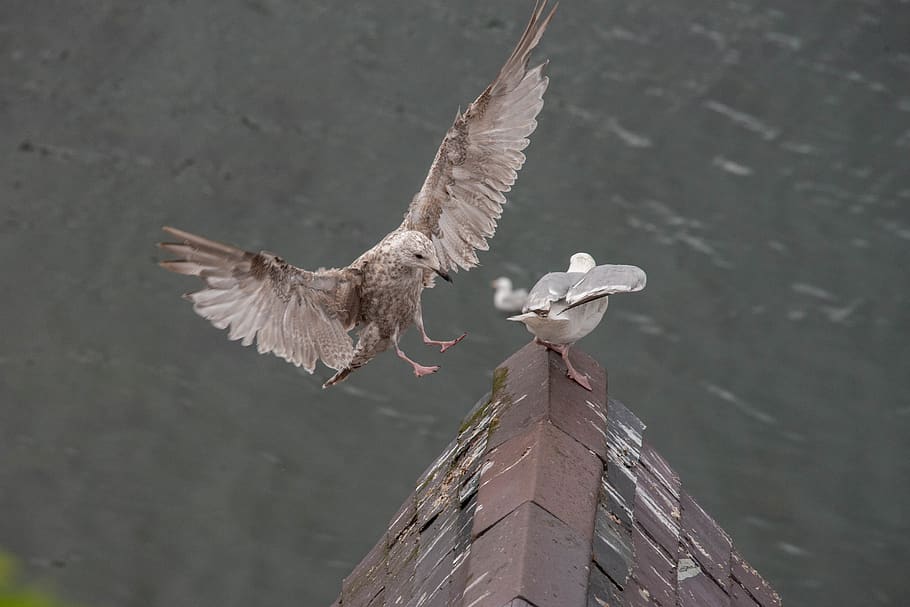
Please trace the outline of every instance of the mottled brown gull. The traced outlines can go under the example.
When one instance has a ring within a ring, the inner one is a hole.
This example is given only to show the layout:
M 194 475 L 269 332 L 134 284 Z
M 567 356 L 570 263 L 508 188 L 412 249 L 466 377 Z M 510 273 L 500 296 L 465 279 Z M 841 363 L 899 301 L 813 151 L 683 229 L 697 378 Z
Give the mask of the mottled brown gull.
M 442 353 L 465 337 L 440 342 L 427 336 L 422 319 L 421 290 L 432 287 L 436 274 L 450 281 L 449 273 L 473 267 L 479 263 L 475 251 L 488 249 L 487 239 L 493 236 L 508 192 L 525 160 L 524 151 L 535 128 L 549 79 L 542 73 L 546 63 L 528 69 L 529 58 L 552 17 L 556 7 L 544 16 L 547 0 L 538 3 L 519 42 L 493 82 L 457 117 L 443 140 L 420 191 L 414 196 L 401 225 L 345 268 L 313 271 L 303 270 L 266 251 L 254 253 L 166 226 L 164 230 L 178 240 L 159 245 L 179 258 L 160 262 L 163 267 L 176 273 L 197 276 L 206 284 L 203 289 L 187 296 L 196 312 L 220 329 L 229 329 L 228 338 L 250 345 L 255 342 L 260 353 L 270 352 L 312 373 L 317 360 L 337 371 L 322 387 L 332 386 L 391 346 L 411 366 L 418 377 L 438 371 L 438 367 L 422 365 L 410 359 L 399 347 L 399 338 L 412 323 L 417 325 L 425 344 L 439 346 Z M 348 332 L 359 326 L 356 348 Z
M 568 272 L 552 272 L 545 275 L 531 289 L 522 314 L 508 318 L 509 320 L 522 322 L 535 337 L 535 341 L 561 354 L 567 368 L 567 375 L 586 389 L 592 390 L 587 377 L 575 370 L 569 359 L 568 353 L 571 346 L 592 331 L 600 322 L 608 308 L 608 295 L 638 291 L 645 287 L 646 275 L 642 269 L 631 265 L 597 265 L 593 257 L 586 253 L 577 253 L 571 257 Z

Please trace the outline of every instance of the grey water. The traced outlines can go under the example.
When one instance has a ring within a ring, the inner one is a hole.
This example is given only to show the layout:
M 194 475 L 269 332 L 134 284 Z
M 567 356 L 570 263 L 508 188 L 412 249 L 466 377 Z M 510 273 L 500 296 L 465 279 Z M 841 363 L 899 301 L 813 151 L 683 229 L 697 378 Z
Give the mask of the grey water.
M 310 269 L 346 264 L 398 224 L 454 115 L 486 87 L 516 42 L 531 10 L 531 0 L 373 3 L 272 0 L 168 3 L 7 0 L 0 5 L 0 549 L 22 563 L 27 579 L 52 585 L 58 597 L 89 606 L 327 605 L 477 398 L 489 389 L 492 369 L 531 337 L 492 308 L 491 280 L 503 274 L 526 286 L 582 249 L 601 262 L 640 264 L 650 275 L 646 291 L 613 299 L 604 324 L 579 345 L 609 369 L 610 391 L 648 423 L 646 436 L 679 472 L 687 489 L 732 537 L 739 550 L 781 593 L 785 604 L 807 606 L 906 605 L 910 599 L 910 366 L 910 3 L 904 1 L 674 0 L 563 1 L 535 57 L 549 58 L 550 90 L 520 176 L 482 266 L 424 294 L 425 318 L 431 336 L 469 338 L 443 355 L 422 345 L 411 331 L 402 344 L 414 359 L 443 368 L 418 382 L 394 355 L 383 355 L 333 390 L 319 388 L 331 372 L 319 367 L 315 376 L 227 340 L 178 297 L 197 284 L 158 269 L 155 244 L 165 223 L 255 250 L 265 248 Z

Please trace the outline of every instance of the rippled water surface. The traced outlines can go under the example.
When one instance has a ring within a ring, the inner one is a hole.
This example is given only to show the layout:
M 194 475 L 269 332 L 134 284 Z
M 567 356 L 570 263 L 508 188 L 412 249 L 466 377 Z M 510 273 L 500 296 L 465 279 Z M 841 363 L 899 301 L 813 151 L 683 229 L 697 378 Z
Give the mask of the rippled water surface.
M 53 581 L 62 595 L 92 606 L 330 604 L 346 574 L 373 544 L 421 471 L 453 436 L 465 411 L 489 388 L 492 369 L 530 337 L 491 308 L 490 280 L 504 274 L 526 285 L 582 248 L 602 262 L 635 263 L 650 275 L 644 293 L 614 298 L 605 323 L 582 343 L 610 372 L 610 389 L 648 424 L 647 436 L 681 474 L 684 484 L 792 606 L 906 605 L 910 594 L 905 569 L 910 559 L 910 403 L 908 399 L 910 212 L 910 3 L 896 0 L 841 2 L 638 0 L 563 3 L 536 56 L 550 58 L 550 90 L 525 166 L 482 267 L 424 294 L 425 316 L 431 335 L 470 337 L 442 356 L 409 334 L 403 347 L 423 364 L 442 364 L 442 372 L 417 382 L 395 356 L 384 355 L 334 390 L 320 390 L 326 369 L 313 376 L 233 343 L 196 316 L 178 294 L 195 285 L 155 267 L 160 224 L 172 224 L 252 249 L 267 248 L 306 268 L 346 264 L 399 222 L 458 106 L 464 107 L 492 78 L 523 29 L 531 2 L 336 2 L 257 0 L 216 3 L 53 3 L 7 0 L 0 9 L 0 336 L 0 547 L 25 563 L 30 576 Z

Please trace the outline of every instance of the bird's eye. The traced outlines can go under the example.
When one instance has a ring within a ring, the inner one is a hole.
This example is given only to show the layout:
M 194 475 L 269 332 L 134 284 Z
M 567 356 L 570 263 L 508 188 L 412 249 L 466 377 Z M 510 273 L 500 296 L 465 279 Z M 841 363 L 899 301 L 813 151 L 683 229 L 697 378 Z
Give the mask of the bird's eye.
M 415 255 L 417 259 L 424 259 L 424 255 L 417 253 Z

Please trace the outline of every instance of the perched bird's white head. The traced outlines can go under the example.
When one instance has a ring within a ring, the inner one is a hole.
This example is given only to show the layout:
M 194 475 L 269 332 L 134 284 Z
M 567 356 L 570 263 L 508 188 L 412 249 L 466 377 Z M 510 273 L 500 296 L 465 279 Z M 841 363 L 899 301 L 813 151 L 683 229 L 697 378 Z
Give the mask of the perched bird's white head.
M 584 252 L 580 252 L 573 255 L 570 259 L 570 264 L 567 272 L 575 272 L 586 273 L 596 266 L 596 262 L 592 256 Z
M 390 238 L 391 249 L 396 260 L 403 265 L 410 267 L 426 269 L 433 271 L 445 280 L 451 282 L 451 277 L 442 267 L 435 246 L 430 239 L 418 231 L 409 230 L 393 234 Z

